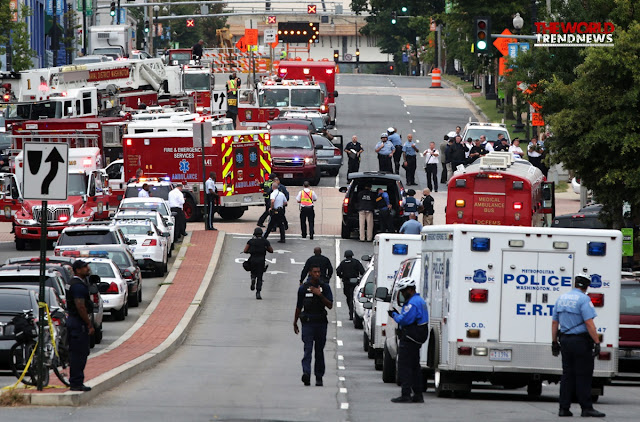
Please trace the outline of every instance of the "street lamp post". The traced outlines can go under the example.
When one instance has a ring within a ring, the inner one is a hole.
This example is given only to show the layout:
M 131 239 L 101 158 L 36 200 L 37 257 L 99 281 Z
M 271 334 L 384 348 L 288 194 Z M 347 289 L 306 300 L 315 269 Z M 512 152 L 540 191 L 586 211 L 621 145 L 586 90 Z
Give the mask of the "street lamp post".
M 516 98 L 516 123 L 514 126 L 514 132 L 523 132 L 524 125 L 523 125 L 521 112 L 520 107 L 520 100 Z M 524 22 L 522 17 L 517 12 L 513 19 L 513 26 L 516 34 L 519 34 L 521 29 L 523 28 Z
M 154 18 L 154 39 L 152 44 L 153 48 L 153 50 L 157 50 L 158 38 L 158 16 L 160 8 L 157 4 L 153 6 Z M 150 51 L 150 55 L 151 53 L 154 58 L 156 56 L 155 51 Z M 151 33 L 150 36 L 151 38 Z

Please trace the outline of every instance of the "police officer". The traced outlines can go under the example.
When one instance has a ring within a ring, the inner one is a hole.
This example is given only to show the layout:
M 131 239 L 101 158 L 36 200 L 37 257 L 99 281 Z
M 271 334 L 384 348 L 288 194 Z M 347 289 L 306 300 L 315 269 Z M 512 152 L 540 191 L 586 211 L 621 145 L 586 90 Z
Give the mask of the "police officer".
M 392 164 L 392 159 L 394 151 L 394 147 L 392 143 L 388 140 L 388 136 L 386 132 L 381 134 L 381 139 L 376 146 L 375 150 L 378 156 L 379 168 L 379 172 L 386 172 L 393 173 Z
M 429 321 L 427 307 L 425 302 L 416 291 L 416 281 L 410 278 L 404 278 L 398 281 L 397 288 L 401 293 L 405 300 L 400 314 L 393 310 L 388 311 L 390 317 L 394 319 L 401 330 L 398 352 L 398 374 L 401 384 L 401 396 L 391 399 L 395 403 L 424 403 L 420 359 L 420 349 L 427 337 Z M 413 396 L 410 395 L 413 389 Z
M 348 156 L 348 170 L 347 174 L 357 172 L 359 171 L 361 155 L 363 151 L 362 145 L 358 142 L 356 134 L 352 136 L 352 141 L 346 145 L 345 150 Z
M 213 227 L 213 217 L 218 196 L 217 189 L 215 184 L 216 174 L 214 171 L 211 171 L 205 185 L 208 213 L 206 221 L 206 230 L 218 230 Z
M 582 409 L 581 417 L 605 417 L 604 413 L 595 410 L 592 405 L 591 394 L 592 377 L 594 366 L 594 357 L 600 353 L 600 342 L 593 319 L 597 316 L 592 303 L 586 292 L 591 282 L 590 277 L 584 273 L 580 273 L 575 276 L 574 283 L 575 288 L 559 297 L 555 304 L 552 320 L 552 352 L 555 357 L 561 352 L 563 370 L 560 387 L 559 410 L 559 416 L 571 416 L 570 407 L 574 393 Z
M 349 319 L 353 321 L 353 293 L 355 288 L 358 283 L 358 277 L 364 275 L 365 271 L 361 262 L 353 257 L 353 252 L 350 250 L 346 250 L 344 254 L 345 259 L 340 263 L 336 269 L 336 275 L 342 279 L 343 285 L 343 289 L 347 302 L 349 310 Z
M 298 194 L 296 198 L 297 201 L 300 205 L 300 214 L 301 232 L 302 238 L 307 238 L 307 220 L 308 222 L 310 238 L 312 241 L 314 237 L 314 222 L 315 218 L 314 203 L 317 199 L 316 193 L 311 190 L 309 181 L 304 181 L 303 188 Z
M 270 209 L 270 221 L 264 234 L 264 238 L 267 238 L 271 231 L 275 231 L 276 227 L 280 229 L 280 239 L 277 243 L 285 243 L 285 222 L 284 211 L 287 201 L 285 194 L 278 189 L 279 182 L 277 177 L 272 184 L 272 192 L 270 196 L 270 200 L 271 204 Z
M 405 143 L 402 148 L 404 159 L 406 165 L 405 169 L 406 173 L 407 186 L 411 186 L 416 185 L 415 176 L 417 165 L 417 152 L 419 151 L 413 138 L 413 134 L 409 134 Z
M 271 187 L 274 179 L 275 179 L 275 175 L 270 173 L 269 179 L 264 182 L 261 186 L 263 190 L 263 197 L 265 204 L 265 210 L 259 218 L 258 223 L 257 221 L 257 226 L 264 228 L 264 223 L 266 219 L 269 215 L 269 212 L 271 207 L 271 203 L 270 196 L 272 191 Z
M 249 253 L 250 255 L 249 261 L 251 269 L 251 291 L 256 290 L 256 299 L 261 301 L 261 292 L 263 281 L 263 275 L 265 268 L 266 252 L 273 253 L 273 249 L 268 240 L 263 238 L 263 230 L 259 227 L 254 230 L 253 236 L 247 243 L 244 249 L 244 253 Z
M 90 298 L 89 288 L 86 278 L 90 275 L 91 271 L 87 263 L 81 260 L 76 260 L 72 266 L 74 276 L 69 283 L 67 287 L 67 309 L 69 316 L 66 323 L 69 348 L 70 379 L 70 390 L 75 391 L 90 391 L 92 388 L 84 385 L 84 371 L 89 353 L 90 347 L 90 336 L 94 335 L 95 330 L 91 321 L 90 316 L 93 311 L 93 303 Z
M 303 268 L 301 272 L 300 283 L 302 285 L 306 277 L 308 277 L 310 271 L 313 266 L 319 266 L 321 271 L 320 277 L 323 282 L 328 283 L 333 275 L 333 267 L 330 259 L 322 254 L 322 251 L 320 247 L 314 247 L 314 255 L 307 259 Z
M 309 280 L 299 287 L 293 325 L 295 334 L 299 334 L 298 319 L 302 321 L 302 340 L 304 344 L 304 356 L 302 360 L 302 366 L 303 372 L 302 381 L 306 387 L 310 385 L 312 352 L 315 348 L 315 360 L 314 373 L 316 377 L 316 386 L 323 386 L 322 378 L 325 371 L 324 352 L 327 330 L 327 309 L 333 309 L 333 296 L 329 283 L 323 283 L 320 277 L 321 271 L 319 265 L 315 265 L 310 268 L 309 275 Z
M 400 162 L 402 155 L 403 150 L 402 141 L 400 135 L 396 133 L 396 129 L 390 126 L 387 130 L 388 135 L 388 139 L 393 145 L 394 150 L 393 151 L 393 160 L 395 167 L 395 174 L 399 174 Z
M 395 232 L 393 227 L 393 223 L 391 214 L 392 206 L 390 202 L 388 194 L 382 188 L 378 188 L 377 191 L 376 204 L 376 208 L 379 213 L 379 233 L 391 233 Z
M 415 197 L 416 193 L 414 189 L 410 189 L 407 191 L 407 195 L 403 201 L 403 207 L 404 213 L 407 219 L 408 219 L 409 214 L 413 213 L 417 214 L 418 212 L 419 203 Z

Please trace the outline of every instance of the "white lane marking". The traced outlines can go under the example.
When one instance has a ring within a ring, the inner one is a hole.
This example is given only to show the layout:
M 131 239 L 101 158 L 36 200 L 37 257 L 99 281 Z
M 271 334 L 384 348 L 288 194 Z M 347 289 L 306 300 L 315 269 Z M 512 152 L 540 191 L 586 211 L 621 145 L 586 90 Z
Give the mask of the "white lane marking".
M 340 188 L 339 179 L 339 175 L 340 174 L 336 175 L 335 180 L 335 188 L 338 189 Z
M 413 122 L 410 118 L 409 123 L 411 123 L 412 125 Z
M 336 321 L 337 327 L 342 327 L 342 322 L 340 321 Z
M 413 132 L 416 133 L 416 131 L 417 130 L 413 129 Z
M 345 370 L 345 366 L 338 366 L 338 369 L 341 370 Z
M 342 387 L 342 388 L 339 389 L 339 393 L 346 394 L 347 394 L 347 388 Z
M 340 256 L 341 258 L 340 247 L 341 239 L 335 239 L 335 259 L 336 257 L 334 268 L 338 266 L 341 261 Z M 340 289 L 341 285 L 340 287 L 341 282 L 340 278 L 336 276 L 336 290 Z M 338 302 L 336 306 L 341 307 L 340 302 Z
M 410 113 L 411 112 L 407 111 L 407 114 L 410 115 Z
M 349 403 L 341 403 L 341 409 L 344 410 L 348 410 L 349 408 Z
M 337 340 L 337 345 L 339 346 L 343 346 L 343 341 L 341 340 Z
M 406 108 L 408 106 L 405 104 L 402 105 Z
M 342 305 L 341 304 L 341 302 L 336 302 L 336 305 L 339 309 Z
M 344 356 L 342 355 L 338 355 L 338 360 L 344 360 Z
M 344 382 L 346 379 L 345 377 L 340 376 L 339 378 L 339 382 L 340 381 Z

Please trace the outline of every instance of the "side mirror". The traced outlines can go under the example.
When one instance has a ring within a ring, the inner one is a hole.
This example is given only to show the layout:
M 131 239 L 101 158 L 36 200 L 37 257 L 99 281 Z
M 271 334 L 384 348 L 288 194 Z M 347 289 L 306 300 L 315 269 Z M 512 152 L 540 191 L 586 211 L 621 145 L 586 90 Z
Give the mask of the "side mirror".
M 385 287 L 378 287 L 375 292 L 375 298 L 378 300 L 386 302 L 390 302 L 390 299 L 388 289 Z
M 137 240 L 135 239 L 127 239 L 127 244 L 130 245 L 137 245 Z
M 366 297 L 360 296 L 358 299 L 359 302 L 362 303 L 368 303 L 370 302 L 368 298 Z
M 362 255 L 361 260 L 364 261 L 369 262 L 373 259 L 372 258 L 370 255 L 364 254 L 366 255 Z
M 338 96 L 338 91 L 334 91 L 333 94 L 334 98 L 337 98 Z
M 175 225 L 172 223 L 174 222 L 169 221 L 165 223 L 168 227 Z
M 344 186 L 339 188 L 339 192 L 344 193 L 348 192 L 347 191 L 347 187 Z
M 96 274 L 91 274 L 88 279 L 89 283 L 92 285 L 97 285 L 101 280 L 100 276 L 99 276 Z
M 371 302 L 365 302 L 367 303 L 363 303 L 363 308 L 366 309 L 373 309 L 373 303 Z

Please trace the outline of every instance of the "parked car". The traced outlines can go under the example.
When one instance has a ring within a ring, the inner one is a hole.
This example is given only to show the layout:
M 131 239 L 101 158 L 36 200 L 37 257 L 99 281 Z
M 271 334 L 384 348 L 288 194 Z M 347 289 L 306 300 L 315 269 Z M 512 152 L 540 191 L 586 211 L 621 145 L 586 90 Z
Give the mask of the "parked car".
M 372 261 L 365 270 L 365 274 L 361 278 L 359 283 L 354 290 L 353 295 L 353 303 L 354 309 L 353 324 L 355 329 L 363 329 L 363 322 L 365 315 L 369 310 L 365 309 L 363 300 L 367 299 L 368 300 L 373 298 L 375 285 L 372 278 L 372 274 L 374 274 L 374 267 Z
M 403 211 L 401 206 L 405 191 L 399 175 L 387 173 L 373 172 L 359 172 L 350 174 L 351 180 L 348 186 L 340 188 L 340 192 L 345 193 L 342 209 L 342 222 L 341 237 L 347 239 L 351 237 L 351 232 L 359 232 L 359 218 L 357 206 L 358 194 L 367 184 L 371 185 L 371 189 L 374 195 L 378 188 L 381 188 L 388 193 L 393 212 L 393 223 L 395 230 L 398 230 L 405 221 Z M 374 212 L 374 237 L 379 225 L 379 216 Z
M 66 292 L 65 287 L 71 280 L 73 273 L 69 263 L 69 258 L 55 257 L 47 257 L 45 268 L 47 272 L 53 272 L 58 275 L 61 282 L 55 283 L 51 283 L 62 303 L 66 308 Z M 39 271 L 40 266 L 39 262 L 39 258 L 32 258 L 25 262 L 22 262 L 18 259 L 12 258 L 7 261 L 8 263 L 0 267 L 0 271 L 8 271 L 15 270 L 19 271 L 26 270 L 35 270 Z M 65 261 L 58 261 L 52 258 L 60 258 Z M 71 258 L 71 263 L 73 262 L 73 258 Z
M 337 176 L 343 163 L 343 156 L 342 151 L 326 138 L 321 135 L 312 135 L 312 137 L 316 146 L 321 146 L 322 148 L 317 150 L 316 154 L 317 156 L 317 163 L 321 172 L 326 172 L 331 176 Z
M 173 224 L 172 228 L 175 227 L 175 217 L 172 213 L 168 204 L 167 200 L 157 197 L 144 198 L 134 197 L 127 198 L 124 198 L 119 205 L 118 212 L 124 210 L 145 210 L 156 211 L 168 222 Z M 176 237 L 172 235 L 172 240 Z
M 120 272 L 115 264 L 109 258 L 86 258 L 85 260 L 88 264 L 92 275 L 100 276 L 100 280 L 97 284 L 99 292 L 102 297 L 105 311 L 110 311 L 115 320 L 123 321 L 128 314 L 128 288 L 127 283 L 121 276 Z
M 575 213 L 567 214 L 555 217 L 552 224 L 552 227 L 568 228 L 580 228 L 603 229 L 609 228 L 600 220 L 600 213 L 602 210 L 602 204 L 591 204 L 582 208 Z
M 15 288 L 4 288 L 0 287 L 0 328 L 2 329 L 0 333 L 0 366 L 8 369 L 10 362 L 10 350 L 16 340 L 13 331 L 13 325 L 9 324 L 15 316 L 20 315 L 27 310 L 33 310 L 35 316 L 38 311 L 38 300 L 34 291 Z
M 94 245 L 117 244 L 129 245 L 128 241 L 119 228 L 111 225 L 81 225 L 64 228 L 58 240 L 55 244 L 54 254 L 60 257 L 65 250 L 76 250 L 79 245 Z
M 172 254 L 171 250 L 174 248 L 175 240 L 174 234 L 175 232 L 175 224 L 171 221 L 163 217 L 158 210 L 136 209 L 122 209 L 114 215 L 113 221 L 123 220 L 136 221 L 141 221 L 148 220 L 154 222 L 155 224 L 162 233 L 169 233 L 168 240 L 170 245 L 169 252 L 169 258 Z
M 170 246 L 168 241 L 169 233 L 160 231 L 153 221 L 147 220 L 114 220 L 113 224 L 119 227 L 131 243 L 130 248 L 139 267 L 144 270 L 153 270 L 156 276 L 161 277 L 168 271 L 168 259 Z

